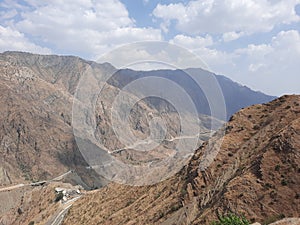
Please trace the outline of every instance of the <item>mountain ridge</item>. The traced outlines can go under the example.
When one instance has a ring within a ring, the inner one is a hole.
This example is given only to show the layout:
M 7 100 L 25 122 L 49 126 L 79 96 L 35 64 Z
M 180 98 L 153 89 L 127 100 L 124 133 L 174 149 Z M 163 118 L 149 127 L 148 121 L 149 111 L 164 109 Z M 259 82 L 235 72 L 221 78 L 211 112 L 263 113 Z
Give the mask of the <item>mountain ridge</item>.
M 220 214 L 231 212 L 244 215 L 252 222 L 257 221 L 262 222 L 278 220 L 283 217 L 299 217 L 300 202 L 298 190 L 300 182 L 299 172 L 300 158 L 300 144 L 299 139 L 300 130 L 299 109 L 300 96 L 284 96 L 266 104 L 253 106 L 243 109 L 236 113 L 224 127 L 225 135 L 223 139 L 217 134 L 210 140 L 213 144 L 213 150 L 221 141 L 221 148 L 211 162 L 210 166 L 204 170 L 199 169 L 199 164 L 215 151 L 211 151 L 204 159 L 208 146 L 207 142 L 198 149 L 188 165 L 183 168 L 179 173 L 167 180 L 152 186 L 138 187 L 131 187 L 113 183 L 102 189 L 77 201 L 69 211 L 63 224 L 78 224 L 82 223 L 97 224 L 209 224 Z
M 79 181 L 87 190 L 101 187 L 107 184 L 107 180 L 97 174 L 86 161 L 79 150 L 78 143 L 74 134 L 72 107 L 79 82 L 86 72 L 90 71 L 92 75 L 90 88 L 98 88 L 99 72 L 106 74 L 116 73 L 108 81 L 105 86 L 107 90 L 96 103 L 96 113 L 90 116 L 96 120 L 96 130 L 86 135 L 90 140 L 101 141 L 110 149 L 119 151 L 112 153 L 119 159 L 129 163 L 146 162 L 163 156 L 173 151 L 176 144 L 176 138 L 180 133 L 180 124 L 176 108 L 167 102 L 160 99 L 148 99 L 141 101 L 132 109 L 131 124 L 130 128 L 137 137 L 146 138 L 149 134 L 148 116 L 154 117 L 164 115 L 168 131 L 165 142 L 157 151 L 153 151 L 149 158 L 145 158 L 140 152 L 124 148 L 113 133 L 111 121 L 104 115 L 109 115 L 112 101 L 125 85 L 135 79 L 157 75 L 161 78 L 165 76 L 185 87 L 186 92 L 193 96 L 201 112 L 205 112 L 209 115 L 203 116 L 199 115 L 200 122 L 195 123 L 191 128 L 200 126 L 204 131 L 211 130 L 210 124 L 212 120 L 209 110 L 204 109 L 208 104 L 203 94 L 199 95 L 199 86 L 194 93 L 192 88 L 198 85 L 186 77 L 181 76 L 183 71 L 164 71 L 137 72 L 128 75 L 128 70 L 118 70 L 109 64 L 99 64 L 72 56 L 48 56 L 16 52 L 8 52 L 0 54 L 0 88 L 2 94 L 0 98 L 0 119 L 2 123 L 0 127 L 0 164 L 0 186 L 28 183 L 50 179 L 71 170 L 76 172 L 70 177 L 63 181 L 77 185 Z M 232 113 L 246 104 L 250 105 L 264 102 L 274 97 L 268 95 L 264 100 L 253 97 L 258 94 L 250 90 L 252 97 L 248 99 L 248 90 L 226 78 L 223 86 L 228 92 L 224 95 Z M 160 213 L 168 215 L 169 211 L 178 211 L 183 204 L 187 205 L 188 199 L 193 199 L 192 195 L 188 197 L 182 194 L 191 192 L 193 186 L 184 183 L 184 176 L 179 184 L 174 181 L 173 189 L 166 188 L 171 193 L 175 191 L 174 186 L 186 190 L 173 195 L 162 193 L 161 198 L 153 191 L 157 199 L 167 198 L 173 205 L 168 205 L 165 199 L 164 208 L 159 211 L 150 211 L 151 216 L 158 221 L 166 216 Z M 139 197 L 146 189 L 132 191 L 133 196 Z M 123 203 L 117 204 L 119 208 L 124 206 L 135 199 L 126 199 Z M 246 101 L 242 105 L 236 104 L 234 99 L 238 97 Z M 199 144 L 211 136 L 207 134 L 200 137 Z M 21 204 L 22 193 L 18 193 L 20 202 L 14 199 L 13 204 Z M 27 221 L 22 216 L 17 214 L 16 221 Z M 195 69 L 193 76 L 201 76 Z M 46 184 L 47 193 L 52 192 Z M 16 209 L 11 207 L 10 211 L 16 213 Z M 46 209 L 37 208 L 35 212 Z M 193 176 L 189 175 L 186 177 L 191 180 Z M 27 198 L 26 208 L 30 205 Z M 219 127 L 223 121 L 217 121 Z M 211 75 L 207 72 L 203 77 Z M 30 196 L 27 192 L 23 196 Z M 52 203 L 50 207 L 56 207 Z M 225 118 L 232 116 L 228 114 Z M 180 198 L 179 203 L 176 198 Z

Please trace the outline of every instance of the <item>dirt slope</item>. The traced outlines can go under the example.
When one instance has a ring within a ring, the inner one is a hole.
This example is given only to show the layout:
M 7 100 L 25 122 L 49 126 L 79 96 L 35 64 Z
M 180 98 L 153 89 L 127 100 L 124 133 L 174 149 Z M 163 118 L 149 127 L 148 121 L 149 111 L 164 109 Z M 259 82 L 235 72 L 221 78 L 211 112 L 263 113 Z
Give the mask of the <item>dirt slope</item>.
M 284 96 L 267 104 L 253 106 L 242 110 L 235 114 L 224 127 L 225 135 L 222 141 L 220 130 L 212 139 L 213 148 L 209 150 L 208 142 L 198 149 L 189 164 L 180 171 L 176 176 L 153 186 L 133 187 L 116 184 L 111 184 L 101 190 L 87 195 L 74 204 L 67 216 L 63 224 L 162 224 L 208 224 L 220 214 L 230 211 L 240 214 L 244 214 L 248 220 L 268 223 L 276 221 L 283 217 L 299 217 L 300 209 L 300 123 L 300 96 Z M 199 163 L 208 162 L 209 167 L 199 170 Z M 221 144 L 220 150 L 217 145 Z

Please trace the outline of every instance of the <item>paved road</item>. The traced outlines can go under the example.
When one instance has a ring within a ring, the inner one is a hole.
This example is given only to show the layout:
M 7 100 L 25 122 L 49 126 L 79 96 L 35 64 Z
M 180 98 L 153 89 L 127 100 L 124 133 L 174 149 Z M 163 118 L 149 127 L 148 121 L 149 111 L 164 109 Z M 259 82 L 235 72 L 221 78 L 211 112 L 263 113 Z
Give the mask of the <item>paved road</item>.
M 128 146 L 120 149 L 116 149 L 107 153 L 111 154 L 118 153 L 124 151 L 128 149 L 134 149 L 138 146 L 141 145 L 150 144 L 157 141 L 166 141 L 171 142 L 175 140 L 186 139 L 190 139 L 197 138 L 202 134 L 212 133 L 210 132 L 212 131 L 207 131 L 209 132 L 205 132 L 198 134 L 190 136 L 181 136 L 173 137 L 170 139 L 163 139 L 165 140 L 157 139 L 145 140 L 139 141 L 135 143 L 131 146 Z
M 46 183 L 50 183 L 54 181 L 58 181 L 62 179 L 69 174 L 73 172 L 72 170 L 69 171 L 61 175 L 50 180 L 42 181 L 26 184 L 19 184 L 7 187 L 1 188 L 0 191 L 1 192 L 9 191 L 20 188 L 28 186 L 40 186 Z
M 75 171 L 71 170 L 57 177 L 52 179 L 51 181 L 60 181 L 61 180 L 66 176 L 74 172 Z
M 61 210 L 58 211 L 56 217 L 54 214 L 54 219 L 51 219 L 48 224 L 53 225 L 60 225 L 62 223 L 65 216 L 69 209 L 73 204 L 76 200 L 77 200 L 82 196 L 78 196 L 66 202 L 61 205 Z
M 150 144 L 151 142 L 160 141 L 162 140 L 155 139 L 153 140 L 145 140 L 139 141 L 130 146 L 125 147 L 120 149 L 116 149 L 108 152 L 110 154 L 119 153 L 126 150 L 130 149 L 134 149 L 136 147 L 140 145 Z M 165 139 L 162 141 L 166 141 L 171 142 L 176 140 L 185 139 L 190 139 L 197 138 L 202 135 L 212 133 L 212 131 L 205 131 L 198 134 L 193 135 L 189 136 L 182 136 L 172 137 L 169 139 Z M 87 166 L 86 169 L 94 169 L 103 168 L 108 166 L 112 164 L 112 162 L 108 162 L 106 163 L 101 165 Z M 190 154 L 188 154 L 184 157 L 190 157 L 192 153 Z M 150 162 L 149 166 L 151 166 L 152 163 Z
M 28 185 L 23 184 L 20 184 L 12 186 L 8 187 L 2 188 L 1 187 L 0 192 L 2 192 L 8 191 L 20 188 L 26 186 L 30 186 L 27 184 Z

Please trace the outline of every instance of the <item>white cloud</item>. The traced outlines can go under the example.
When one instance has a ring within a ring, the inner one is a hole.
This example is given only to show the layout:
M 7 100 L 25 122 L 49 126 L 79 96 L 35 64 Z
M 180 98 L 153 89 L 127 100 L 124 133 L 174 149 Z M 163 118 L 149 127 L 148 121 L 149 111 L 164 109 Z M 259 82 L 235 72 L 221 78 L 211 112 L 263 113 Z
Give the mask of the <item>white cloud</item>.
M 258 60 L 256 61 L 263 60 L 266 56 L 266 55 L 271 53 L 273 50 L 272 46 L 269 44 L 262 44 L 258 45 L 250 44 L 245 48 L 236 49 L 235 52 L 236 54 L 241 56 L 250 57 L 253 59 Z
M 166 21 L 165 21 L 160 24 L 160 28 L 164 33 L 168 33 L 169 31 L 170 21 L 168 20 Z
M 234 56 L 233 53 L 229 53 L 227 52 L 209 48 L 205 47 L 193 50 L 193 54 L 194 53 L 199 56 L 204 63 L 208 65 L 209 70 L 218 74 L 225 74 L 229 76 L 231 75 L 232 69 L 236 66 L 233 60 Z
M 217 43 L 213 41 L 213 37 L 209 35 L 201 36 L 196 36 L 194 37 L 181 34 L 177 35 L 168 42 L 186 48 L 196 55 L 202 60 L 205 65 L 205 69 L 210 69 L 217 73 L 222 73 L 226 67 L 230 66 L 234 66 L 232 58 L 234 58 L 232 53 L 227 52 L 218 50 L 214 48 Z
M 195 49 L 213 45 L 213 40 L 211 36 L 209 35 L 207 35 L 204 37 L 199 36 L 193 37 L 188 36 L 180 34 L 181 35 L 176 35 L 172 40 L 171 38 L 170 43 L 179 45 L 189 49 Z
M 200 56 L 208 65 L 212 70 L 220 74 L 224 74 L 227 76 L 256 90 L 260 90 L 273 95 L 281 95 L 284 93 L 300 93 L 300 76 L 299 78 L 300 65 L 299 61 L 300 57 L 300 36 L 299 31 L 293 30 L 282 31 L 272 38 L 269 44 L 260 44 L 256 45 L 252 44 L 235 50 L 230 53 L 206 48 L 199 49 L 194 52 Z
M 235 52 L 245 59 L 253 64 L 249 69 L 248 75 L 253 76 L 259 80 L 256 85 L 258 86 L 265 85 L 269 85 L 265 89 L 271 92 L 277 91 L 278 93 L 282 93 L 286 92 L 287 88 L 292 92 L 300 93 L 300 80 L 298 72 L 300 71 L 300 66 L 299 62 L 300 54 L 300 36 L 299 31 L 293 30 L 283 31 L 279 32 L 276 36 L 272 38 L 271 43 L 267 45 L 252 45 L 247 48 L 243 51 L 238 50 Z M 251 67 L 257 69 L 251 72 Z M 269 84 L 272 82 L 272 85 Z
M 60 54 L 64 53 L 80 55 L 89 58 L 93 58 L 121 44 L 144 40 L 162 40 L 161 30 L 152 28 L 139 28 L 135 26 L 135 21 L 130 17 L 126 8 L 120 1 L 116 0 L 109 1 L 101 0 L 66 0 L 68 1 L 50 0 L 41 1 L 33 0 L 25 0 L 29 6 L 20 15 L 21 19 L 11 25 L 26 35 L 34 36 L 36 40 L 51 46 L 58 50 Z
M 56 0 L 26 0 L 22 1 L 14 0 L 2 0 L 0 6 L 4 9 L 0 13 L 0 51 L 17 50 L 39 53 L 48 53 L 52 51 L 39 45 L 51 46 L 53 52 L 60 54 L 71 54 L 95 60 L 104 53 L 120 45 L 132 42 L 150 40 L 163 40 L 161 32 L 178 35 L 170 38 L 169 42 L 189 49 L 200 57 L 213 71 L 230 77 L 255 89 L 278 95 L 287 92 L 300 93 L 300 79 L 297 73 L 300 69 L 300 44 L 299 31 L 294 30 L 282 31 L 267 41 L 268 35 L 261 34 L 263 43 L 257 44 L 259 40 L 255 40 L 256 44 L 253 44 L 253 38 L 257 37 L 253 35 L 242 42 L 228 43 L 241 37 L 259 32 L 267 32 L 279 28 L 291 29 L 283 25 L 299 21 L 299 17 L 295 12 L 295 6 L 300 0 L 194 0 L 187 3 L 158 4 L 153 13 L 153 21 L 161 21 L 160 29 L 149 27 L 137 27 L 136 23 L 120 0 L 68 0 L 64 1 Z M 150 59 L 158 63 L 165 62 L 183 67 L 197 67 L 199 60 L 188 58 L 181 54 L 168 56 L 162 48 L 154 54 L 150 47 L 146 49 L 139 49 L 135 52 L 124 51 L 115 58 L 117 62 L 121 66 L 134 60 Z M 148 68 L 152 68 L 151 62 L 148 62 Z M 143 69 L 146 65 L 136 66 Z M 173 24 L 178 31 L 174 32 Z M 239 45 L 239 49 L 233 48 Z M 291 27 L 296 27 L 294 23 Z
M 48 54 L 52 53 L 50 49 L 41 47 L 31 42 L 21 33 L 20 32 L 9 27 L 4 27 L 0 25 L 0 52 L 7 51 L 7 50 L 24 51 L 36 53 L 41 53 Z
M 147 5 L 149 2 L 149 0 L 143 0 L 144 5 Z
M 223 41 L 225 42 L 229 42 L 237 39 L 245 35 L 245 33 L 243 32 L 237 32 L 233 31 L 231 32 L 227 32 L 222 35 Z
M 257 63 L 259 64 L 250 64 L 249 67 L 249 71 L 251 72 L 255 72 L 259 70 L 260 69 L 261 69 L 266 66 L 266 65 L 262 63 Z
M 5 11 L 0 12 L 0 18 L 3 19 L 10 19 L 17 15 L 17 11 L 15 9 L 11 9 L 13 10 Z
M 272 30 L 277 24 L 287 24 L 299 21 L 299 17 L 296 13 L 294 8 L 299 2 L 299 0 L 279 0 L 275 1 L 263 0 L 250 0 L 246 1 L 236 0 L 194 0 L 185 5 L 181 3 L 164 5 L 159 3 L 153 12 L 154 16 L 162 19 L 163 23 L 174 21 L 177 29 L 188 34 L 203 34 L 207 33 L 214 34 L 220 34 L 227 33 L 227 39 L 231 33 L 231 38 L 236 38 L 238 37 L 232 37 L 234 31 L 241 34 L 244 32 L 248 34 L 259 32 L 266 32 Z
M 138 70 L 153 70 L 170 68 L 173 69 L 198 68 L 199 67 L 203 68 L 207 68 L 205 64 L 198 56 L 189 51 L 184 48 L 171 44 L 168 42 L 155 42 L 151 41 L 149 42 L 138 42 L 127 45 L 122 46 L 102 56 L 99 60 L 99 62 L 108 62 L 112 63 L 115 67 L 120 68 L 130 68 Z

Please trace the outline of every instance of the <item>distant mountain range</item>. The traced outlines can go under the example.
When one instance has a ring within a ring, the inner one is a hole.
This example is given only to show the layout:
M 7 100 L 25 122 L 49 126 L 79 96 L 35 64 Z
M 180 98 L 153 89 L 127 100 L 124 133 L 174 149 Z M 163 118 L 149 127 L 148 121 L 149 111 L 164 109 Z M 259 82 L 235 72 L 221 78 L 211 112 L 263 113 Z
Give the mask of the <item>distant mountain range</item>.
M 184 70 L 166 70 L 144 71 L 137 71 L 126 69 L 117 70 L 112 78 L 108 82 L 112 85 L 122 89 L 125 86 L 131 82 L 138 79 L 148 77 L 157 77 L 166 78 L 177 83 L 181 87 L 185 89 L 185 90 L 192 99 L 199 113 L 202 114 L 211 115 L 211 112 L 209 104 L 209 100 L 203 88 L 211 85 L 212 92 L 219 86 L 223 95 L 227 113 L 226 118 L 229 119 L 231 115 L 238 111 L 240 109 L 250 105 L 262 103 L 270 101 L 276 98 L 275 96 L 270 96 L 258 91 L 254 91 L 247 87 L 235 82 L 224 76 L 215 74 L 211 72 L 198 68 Z M 152 105 L 160 105 L 159 101 L 151 99 Z M 213 79 L 209 79 L 210 77 L 214 77 L 216 82 L 215 84 Z M 165 87 L 161 86 L 160 89 L 163 91 Z M 158 87 L 161 84 L 157 83 Z
M 190 96 L 194 102 L 199 113 L 210 115 L 210 107 L 205 95 L 192 78 L 196 76 L 201 85 L 210 85 L 205 83 L 208 77 L 214 76 L 218 81 L 225 99 L 227 114 L 227 119 L 235 112 L 241 108 L 250 105 L 266 102 L 275 98 L 240 85 L 227 78 L 200 69 L 174 70 L 161 70 L 144 72 L 126 69 L 118 70 L 108 63 L 100 64 L 71 56 L 40 55 L 18 52 L 5 52 L 0 55 L 0 86 L 1 90 L 0 109 L 1 120 L 0 137 L 2 157 L 1 162 L 2 177 L 0 177 L 1 184 L 8 184 L 21 179 L 39 180 L 58 175 L 59 171 L 77 167 L 85 168 L 86 164 L 78 150 L 72 130 L 72 106 L 74 94 L 81 78 L 87 70 L 91 70 L 114 75 L 107 81 L 113 94 L 135 79 L 154 76 L 167 78 L 179 84 Z M 145 104 L 140 105 L 135 114 L 139 118 L 132 118 L 132 127 L 140 127 L 135 131 L 137 136 L 146 136 L 148 131 L 145 115 L 138 110 L 157 112 L 162 111 L 170 111 L 168 128 L 174 138 L 178 132 L 178 116 L 170 104 L 158 99 L 150 98 L 145 100 Z M 98 122 L 96 136 L 106 143 L 110 147 L 119 145 L 112 131 L 110 122 L 105 119 Z M 210 120 L 202 115 L 202 128 L 210 129 Z M 108 93 L 103 102 L 109 107 L 114 96 Z M 98 117 L 103 119 L 105 111 L 100 111 Z M 157 84 L 162 91 L 166 89 Z

